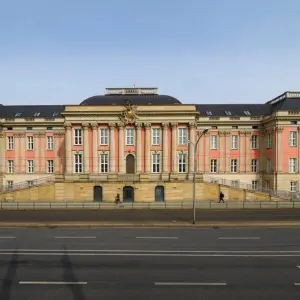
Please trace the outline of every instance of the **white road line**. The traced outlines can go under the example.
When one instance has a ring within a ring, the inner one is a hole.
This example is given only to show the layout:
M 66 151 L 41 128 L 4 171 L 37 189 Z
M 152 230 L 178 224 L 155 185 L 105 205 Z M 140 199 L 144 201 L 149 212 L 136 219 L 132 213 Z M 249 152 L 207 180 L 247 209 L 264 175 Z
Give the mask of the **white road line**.
M 224 283 L 216 283 L 198 282 L 155 282 L 155 285 L 158 286 L 225 286 L 228 284 Z
M 297 268 L 300 268 L 300 266 L 297 266 Z
M 294 283 L 295 286 L 300 286 L 300 283 Z
M 258 240 L 261 238 L 259 237 L 218 237 L 218 239 L 223 240 Z
M 66 236 L 60 236 L 56 237 L 53 238 L 57 239 L 94 239 L 97 237 L 93 236 L 80 236 L 82 237 L 78 236 L 77 237 L 75 236 L 68 236 L 70 237 Z
M 136 237 L 136 239 L 178 239 L 178 237 Z
M 16 239 L 16 237 L 12 236 L 0 236 L 0 239 Z
M 36 285 L 85 285 L 88 283 L 86 282 L 68 282 L 50 281 L 20 281 L 19 284 Z

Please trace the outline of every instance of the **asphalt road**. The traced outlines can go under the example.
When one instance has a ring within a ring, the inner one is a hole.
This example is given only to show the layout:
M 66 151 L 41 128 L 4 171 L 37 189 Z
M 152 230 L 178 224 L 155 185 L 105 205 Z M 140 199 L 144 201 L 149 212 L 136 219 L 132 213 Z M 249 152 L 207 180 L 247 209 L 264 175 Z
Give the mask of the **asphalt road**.
M 277 300 L 281 299 L 298 300 L 300 296 L 300 279 L 300 228 L 278 229 L 257 229 L 163 228 L 118 228 L 60 229 L 38 228 L 34 229 L 18 228 L 1 228 L 0 233 L 0 300 L 31 299 L 57 300 L 128 299 L 133 300 L 172 299 L 176 300 L 187 299 L 220 299 L 224 300 L 241 299 L 245 300 L 254 299 L 268 299 Z
M 29 211 L 0 211 L 0 222 L 28 222 L 109 222 L 113 224 L 119 222 L 125 222 L 134 223 L 143 222 L 147 223 L 152 222 L 175 222 L 190 223 L 192 219 L 192 210 L 157 210 L 159 209 L 151 210 L 120 210 L 116 209 L 114 210 L 77 210 Z M 252 210 L 197 210 L 197 221 L 202 222 L 230 221 L 234 222 L 257 221 L 300 221 L 300 209 L 288 209 Z

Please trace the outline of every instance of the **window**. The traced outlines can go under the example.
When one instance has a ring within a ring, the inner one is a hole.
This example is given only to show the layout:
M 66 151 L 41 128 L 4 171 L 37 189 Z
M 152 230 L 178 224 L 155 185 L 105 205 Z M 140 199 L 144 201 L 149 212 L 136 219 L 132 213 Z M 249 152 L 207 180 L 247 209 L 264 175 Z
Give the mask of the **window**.
M 160 171 L 160 154 L 153 154 L 152 157 L 152 172 L 155 173 L 159 173 Z
M 7 172 L 10 173 L 14 173 L 14 161 L 12 160 L 8 160 L 8 167 Z
M 27 181 L 28 186 L 30 186 L 34 185 L 34 181 L 30 180 L 31 181 Z
M 227 116 L 231 116 L 232 115 L 231 111 L 225 111 L 225 113 Z
M 244 114 L 248 116 L 252 114 L 248 111 L 244 111 Z
M 53 150 L 54 146 L 53 141 L 53 136 L 47 136 L 47 150 Z
M 270 186 L 270 180 L 265 180 L 264 183 L 264 187 L 268 189 L 270 189 L 271 184 Z
M 48 131 L 52 131 L 53 129 L 53 127 L 47 127 L 46 131 L 47 130 Z
M 160 128 L 153 128 L 152 131 L 152 145 L 160 145 Z
M 14 115 L 17 117 L 18 117 L 22 115 L 23 114 L 19 112 Z
M 297 192 L 297 182 L 296 181 L 292 181 L 291 183 L 290 181 L 290 192 Z
M 206 115 L 209 116 L 213 115 L 212 114 L 212 112 L 210 111 L 206 111 Z
M 211 162 L 211 173 L 216 173 L 217 171 L 217 160 L 216 159 L 212 159 Z
M 291 121 L 290 124 L 292 125 L 296 125 L 297 123 L 297 121 Z
M 238 136 L 236 135 L 232 135 L 232 149 L 237 149 L 238 147 Z
M 237 159 L 232 159 L 231 162 L 231 171 L 232 173 L 236 173 L 237 171 Z
M 75 154 L 74 157 L 74 161 L 75 173 L 82 173 L 83 169 L 82 156 L 82 154 Z
M 126 145 L 134 145 L 134 129 L 132 128 L 126 128 Z
M 106 128 L 100 128 L 100 145 L 108 145 L 108 129 Z
M 251 129 L 258 129 L 258 126 L 256 125 L 251 127 L 253 128 Z
M 35 114 L 34 112 L 34 116 L 40 116 L 40 112 L 36 112 Z
M 252 135 L 251 138 L 252 149 L 258 149 L 258 136 L 256 135 Z
M 33 150 L 33 136 L 27 136 L 27 150 Z
M 47 160 L 47 173 L 53 173 L 54 171 L 54 161 L 52 160 Z
M 179 156 L 179 173 L 185 173 L 186 171 L 186 154 L 182 153 L 180 153 Z
M 297 144 L 297 132 L 295 131 L 290 131 L 289 134 L 289 146 L 291 147 L 295 147 Z
M 210 138 L 210 148 L 213 149 L 217 149 L 217 135 L 211 135 Z
M 219 127 L 217 126 L 211 126 L 212 129 L 217 129 Z
M 7 187 L 10 191 L 13 187 L 13 181 L 7 181 Z
M 257 180 L 253 180 L 252 183 L 252 188 L 253 190 L 257 190 L 258 188 L 258 181 Z
M 187 143 L 187 129 L 185 128 L 180 128 L 178 129 L 179 131 L 179 145 L 186 145 Z
M 232 129 L 238 129 L 238 126 L 234 125 L 233 124 Z
M 266 170 L 269 174 L 272 170 L 272 163 L 271 159 L 267 159 L 267 170 Z
M 239 186 L 239 181 L 238 180 L 235 180 L 231 181 L 231 186 L 234 187 L 238 188 Z
M 59 112 L 55 112 L 51 115 L 54 117 L 55 117 L 59 116 Z
M 272 146 L 272 135 L 269 133 L 267 137 L 267 148 L 271 148 Z
M 33 127 L 27 127 L 26 130 L 28 131 L 32 131 L 33 129 Z
M 256 159 L 252 159 L 251 162 L 251 172 L 256 173 L 258 170 L 258 160 Z
M 105 154 L 100 154 L 100 172 L 103 173 L 108 173 L 108 154 L 104 153 Z
M 33 164 L 33 160 L 27 160 L 27 173 L 33 173 L 34 169 Z
M 80 129 L 74 129 L 74 145 L 82 145 L 82 130 Z
M 12 136 L 8 136 L 7 139 L 7 150 L 13 150 L 14 148 L 14 137 Z
M 295 173 L 296 171 L 296 167 L 297 159 L 295 158 L 289 158 L 289 173 Z

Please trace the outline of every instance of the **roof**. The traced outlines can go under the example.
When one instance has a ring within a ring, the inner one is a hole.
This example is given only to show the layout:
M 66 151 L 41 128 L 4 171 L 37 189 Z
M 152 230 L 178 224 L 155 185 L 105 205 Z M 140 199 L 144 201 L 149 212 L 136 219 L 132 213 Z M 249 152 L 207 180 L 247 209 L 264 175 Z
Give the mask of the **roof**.
M 300 98 L 289 98 L 282 101 L 276 102 L 276 103 L 272 105 L 273 109 L 273 111 L 284 110 L 300 110 Z
M 131 100 L 132 104 L 137 105 L 163 105 L 182 104 L 179 100 L 171 96 L 163 95 L 157 95 L 153 94 L 155 95 L 107 95 L 95 96 L 88 98 L 80 103 L 80 105 L 92 105 L 90 106 L 97 105 L 124 105 L 126 100 Z
M 0 117 L 5 118 L 49 118 L 60 117 L 62 112 L 64 111 L 65 107 L 64 105 L 19 105 L 13 106 L 8 105 L 10 106 L 0 106 Z
M 225 116 L 255 116 L 268 115 L 272 113 L 272 106 L 268 104 L 200 104 L 196 105 L 197 112 L 198 110 L 202 116 L 216 116 L 220 117 Z

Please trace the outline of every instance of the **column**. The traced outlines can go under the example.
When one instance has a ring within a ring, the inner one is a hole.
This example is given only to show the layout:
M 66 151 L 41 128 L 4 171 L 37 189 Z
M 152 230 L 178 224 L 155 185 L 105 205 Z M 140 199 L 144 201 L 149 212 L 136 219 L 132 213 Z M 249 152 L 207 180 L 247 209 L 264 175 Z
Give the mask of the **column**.
M 239 166 L 240 164 L 239 172 L 243 172 L 244 173 L 246 172 L 245 163 L 245 138 L 246 132 L 244 131 L 240 131 L 239 134 L 239 141 L 240 157 L 240 161 Z
M 111 173 L 115 173 L 115 161 L 116 157 L 115 152 L 115 123 L 109 123 L 110 138 L 109 143 L 109 172 Z
M 72 124 L 70 123 L 65 123 L 64 126 L 66 128 L 65 141 L 65 160 L 66 168 L 65 166 L 66 174 L 71 174 L 73 169 L 72 166 L 72 142 L 71 144 L 72 138 Z
M 282 137 L 283 128 L 281 127 L 280 126 L 277 130 L 278 134 L 277 141 L 277 155 L 278 159 L 277 164 L 277 172 L 282 172 L 282 158 L 283 154 L 282 149 L 283 142 Z
M 6 139 L 5 134 L 1 133 L 0 136 L 0 173 L 2 176 L 4 172 L 5 174 L 5 146 L 6 144 L 5 137 Z M 1 182 L 1 186 L 3 183 L 4 182 Z M 15 163 L 16 165 L 16 160 Z
M 98 147 L 99 143 L 98 138 L 98 122 L 97 124 L 96 122 L 91 124 L 92 128 L 93 139 L 92 144 L 93 142 L 93 147 L 92 151 L 93 155 L 93 162 L 92 173 L 95 174 L 99 173 L 99 166 Z
M 150 172 L 151 174 L 151 155 L 150 151 L 151 143 L 151 123 L 145 123 L 146 132 L 145 143 L 145 172 L 149 174 Z
M 205 159 L 205 171 L 209 173 L 211 172 L 210 159 L 209 153 L 210 147 L 210 136 L 209 132 L 205 134 L 205 151 L 204 155 Z M 217 168 L 218 170 L 218 167 Z
M 198 166 L 198 169 L 199 173 L 203 173 L 204 171 L 203 161 L 204 153 L 203 141 L 205 137 L 206 136 L 202 136 L 199 141 L 198 147 L 199 149 Z M 199 135 L 202 135 L 202 131 L 199 131 Z
M 89 173 L 89 123 L 82 123 L 83 131 L 83 138 L 84 158 L 84 173 Z
M 231 163 L 230 158 L 231 142 L 231 136 L 230 132 L 226 132 L 228 131 L 224 132 L 225 136 L 226 144 L 226 155 L 225 153 L 226 161 L 226 173 L 231 172 Z
M 267 136 L 266 137 L 265 133 L 263 129 L 260 133 L 260 153 L 259 166 L 259 170 L 260 174 L 262 174 L 261 172 L 265 171 L 265 167 L 266 155 L 265 157 L 266 152 Z
M 53 142 L 54 156 L 55 154 L 54 161 L 54 172 L 58 172 L 59 168 L 59 141 L 60 133 L 58 132 L 54 132 L 53 137 Z M 70 151 L 69 156 L 71 153 Z
M 172 173 L 177 173 L 177 150 L 176 152 L 177 144 L 177 131 L 178 123 L 171 123 L 172 129 Z
M 25 132 L 23 132 L 19 134 L 19 139 L 21 139 L 21 150 L 20 148 L 18 155 L 19 153 L 19 159 L 21 167 L 21 173 L 25 173 L 27 172 L 26 167 L 27 169 L 27 161 L 25 156 L 26 150 L 26 144 L 27 140 Z M 15 147 L 19 147 L 18 146 L 15 142 Z
M 298 173 L 300 173 L 300 137 L 299 139 L 300 135 L 300 127 L 298 127 L 297 138 L 296 143 L 298 150 L 298 154 L 297 158 L 298 156 L 297 162 L 298 160 Z M 288 142 L 289 141 L 284 141 L 284 143 Z
M 222 132 L 219 132 L 219 147 L 220 151 L 219 160 L 219 167 L 218 171 L 221 173 L 223 173 L 225 172 L 226 154 L 226 136 L 224 131 L 220 131 Z
M 140 123 L 136 123 L 137 141 L 136 151 L 137 167 L 137 173 L 139 173 L 140 174 L 142 170 L 141 160 L 142 158 L 142 139 L 141 132 L 142 124 Z
M 251 142 L 251 137 L 252 133 L 250 131 L 246 131 L 246 137 L 245 135 L 246 141 L 246 147 L 245 156 L 246 168 L 246 172 L 249 173 L 251 172 L 251 151 L 252 147 Z M 259 144 L 258 147 L 260 146 Z
M 40 133 L 38 132 L 34 132 L 33 135 L 33 140 L 34 158 L 34 173 L 40 173 L 40 168 L 41 164 L 40 157 L 40 150 L 39 139 Z
M 41 150 L 40 157 L 41 162 L 40 160 L 41 168 L 40 166 L 41 172 L 42 173 L 46 173 L 46 168 L 45 170 L 46 164 L 45 160 L 46 142 L 46 136 L 44 132 L 43 131 L 40 135 L 40 152 Z M 57 151 L 57 168 L 59 164 L 59 154 Z M 59 172 L 57 171 L 59 170 L 54 168 L 54 172 Z M 60 137 L 62 134 L 64 133 L 60 133 Z
M 195 138 L 195 130 L 196 124 L 194 123 L 189 123 L 189 138 L 190 142 L 189 145 L 189 164 L 188 171 L 189 173 L 193 173 L 194 169 L 194 156 Z
M 168 162 L 169 164 L 168 151 L 168 133 L 169 123 L 165 122 L 162 123 L 163 131 L 163 173 L 169 173 Z
M 118 123 L 119 131 L 119 173 L 121 174 L 125 174 L 125 167 L 124 150 L 124 140 L 125 142 L 124 133 L 124 127 L 125 127 L 124 123 Z

